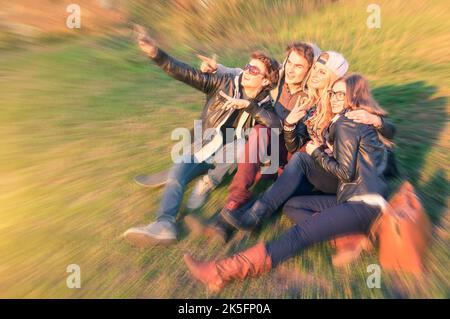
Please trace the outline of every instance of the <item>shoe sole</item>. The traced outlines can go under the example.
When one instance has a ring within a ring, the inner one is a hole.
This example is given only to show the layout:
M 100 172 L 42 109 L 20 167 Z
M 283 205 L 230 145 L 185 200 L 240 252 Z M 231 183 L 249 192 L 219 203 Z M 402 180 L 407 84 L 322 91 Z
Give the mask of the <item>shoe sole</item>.
M 166 184 L 168 179 L 169 171 L 164 171 L 158 173 L 147 175 L 139 175 L 134 177 L 134 181 L 139 185 L 144 187 L 153 188 L 157 188 L 162 186 Z
M 137 247 L 146 248 L 150 248 L 156 246 L 167 246 L 173 244 L 174 244 L 178 241 L 175 239 L 158 239 L 147 236 L 143 234 L 135 233 L 129 233 L 131 234 L 126 234 L 124 237 L 127 242 L 132 245 Z

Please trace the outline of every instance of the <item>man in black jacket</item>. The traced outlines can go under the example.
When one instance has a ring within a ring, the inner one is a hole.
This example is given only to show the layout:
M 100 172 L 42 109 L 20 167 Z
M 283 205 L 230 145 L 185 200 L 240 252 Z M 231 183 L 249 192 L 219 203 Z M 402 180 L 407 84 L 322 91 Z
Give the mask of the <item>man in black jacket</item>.
M 242 132 L 258 123 L 270 128 L 281 128 L 281 121 L 274 112 L 269 94 L 270 90 L 277 84 L 279 75 L 279 63 L 260 52 L 254 52 L 243 73 L 239 76 L 204 73 L 171 57 L 157 46 L 156 41 L 150 37 L 142 27 L 137 28 L 139 34 L 138 42 L 142 51 L 170 76 L 191 86 L 206 94 L 207 98 L 201 116 L 203 132 L 210 130 L 215 130 L 217 134 L 211 139 L 207 140 L 202 137 L 200 143 L 200 149 L 184 157 L 182 162 L 173 165 L 169 175 L 156 221 L 144 227 L 134 227 L 124 232 L 124 238 L 133 245 L 147 247 L 156 244 L 170 244 L 176 242 L 177 234 L 175 223 L 186 185 L 195 178 L 205 173 L 211 166 L 208 159 L 221 150 L 225 144 L 236 139 L 243 138 Z M 223 138 L 223 133 L 227 128 L 235 130 L 237 136 Z

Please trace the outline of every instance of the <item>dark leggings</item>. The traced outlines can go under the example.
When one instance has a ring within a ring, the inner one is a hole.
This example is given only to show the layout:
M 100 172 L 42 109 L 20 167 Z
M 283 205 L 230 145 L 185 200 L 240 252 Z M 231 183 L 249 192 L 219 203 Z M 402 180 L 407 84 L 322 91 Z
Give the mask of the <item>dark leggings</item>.
M 266 243 L 267 253 L 271 256 L 273 268 L 281 262 L 296 255 L 304 249 L 313 244 L 328 240 L 339 236 L 354 233 L 367 233 L 371 225 L 378 215 L 380 211 L 379 207 L 371 206 L 361 202 L 349 202 L 338 204 L 334 195 L 314 195 L 310 196 L 299 196 L 291 198 L 284 207 L 284 211 L 288 217 L 296 223 L 296 225 L 281 235 L 281 237 L 273 241 Z

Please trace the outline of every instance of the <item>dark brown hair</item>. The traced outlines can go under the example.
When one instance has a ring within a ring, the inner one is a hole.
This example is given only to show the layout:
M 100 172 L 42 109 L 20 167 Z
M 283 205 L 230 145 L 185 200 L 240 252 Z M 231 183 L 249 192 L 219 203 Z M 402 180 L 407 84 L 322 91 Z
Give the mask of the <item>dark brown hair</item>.
M 270 82 L 270 84 L 265 88 L 270 90 L 274 88 L 277 84 L 279 80 L 279 74 L 280 66 L 278 62 L 264 53 L 260 51 L 256 51 L 251 54 L 251 59 L 256 59 L 260 61 L 265 65 L 266 71 L 266 76 L 265 76 Z
M 386 116 L 388 113 L 382 108 L 380 106 L 373 97 L 369 85 L 368 80 L 363 76 L 359 74 L 349 74 L 342 77 L 335 81 L 335 83 L 341 81 L 345 82 L 346 86 L 346 94 L 345 99 L 346 107 L 352 110 L 362 109 L 372 114 L 379 116 Z M 379 139 L 387 146 L 391 147 L 393 144 L 392 142 L 384 137 L 378 132 Z
M 373 97 L 370 89 L 369 84 L 366 78 L 359 74 L 349 74 L 335 81 L 337 82 L 342 81 L 346 83 L 346 105 L 353 110 L 359 109 L 363 109 L 370 113 L 380 116 L 386 116 L 387 112 L 379 106 L 379 105 Z
M 311 45 L 308 44 L 303 42 L 291 42 L 286 48 L 286 59 L 292 51 L 294 51 L 298 54 L 306 59 L 309 65 L 310 68 L 314 62 L 314 51 Z

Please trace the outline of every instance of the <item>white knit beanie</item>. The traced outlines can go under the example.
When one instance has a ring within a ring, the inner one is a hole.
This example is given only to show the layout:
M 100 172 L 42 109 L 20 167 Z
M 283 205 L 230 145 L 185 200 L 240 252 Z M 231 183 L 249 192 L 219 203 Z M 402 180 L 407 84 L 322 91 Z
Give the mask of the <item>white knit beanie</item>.
M 318 62 L 323 64 L 324 65 L 338 77 L 338 78 L 344 76 L 347 71 L 349 67 L 349 65 L 347 61 L 341 54 L 334 51 L 326 51 L 321 53 L 317 61 Z

